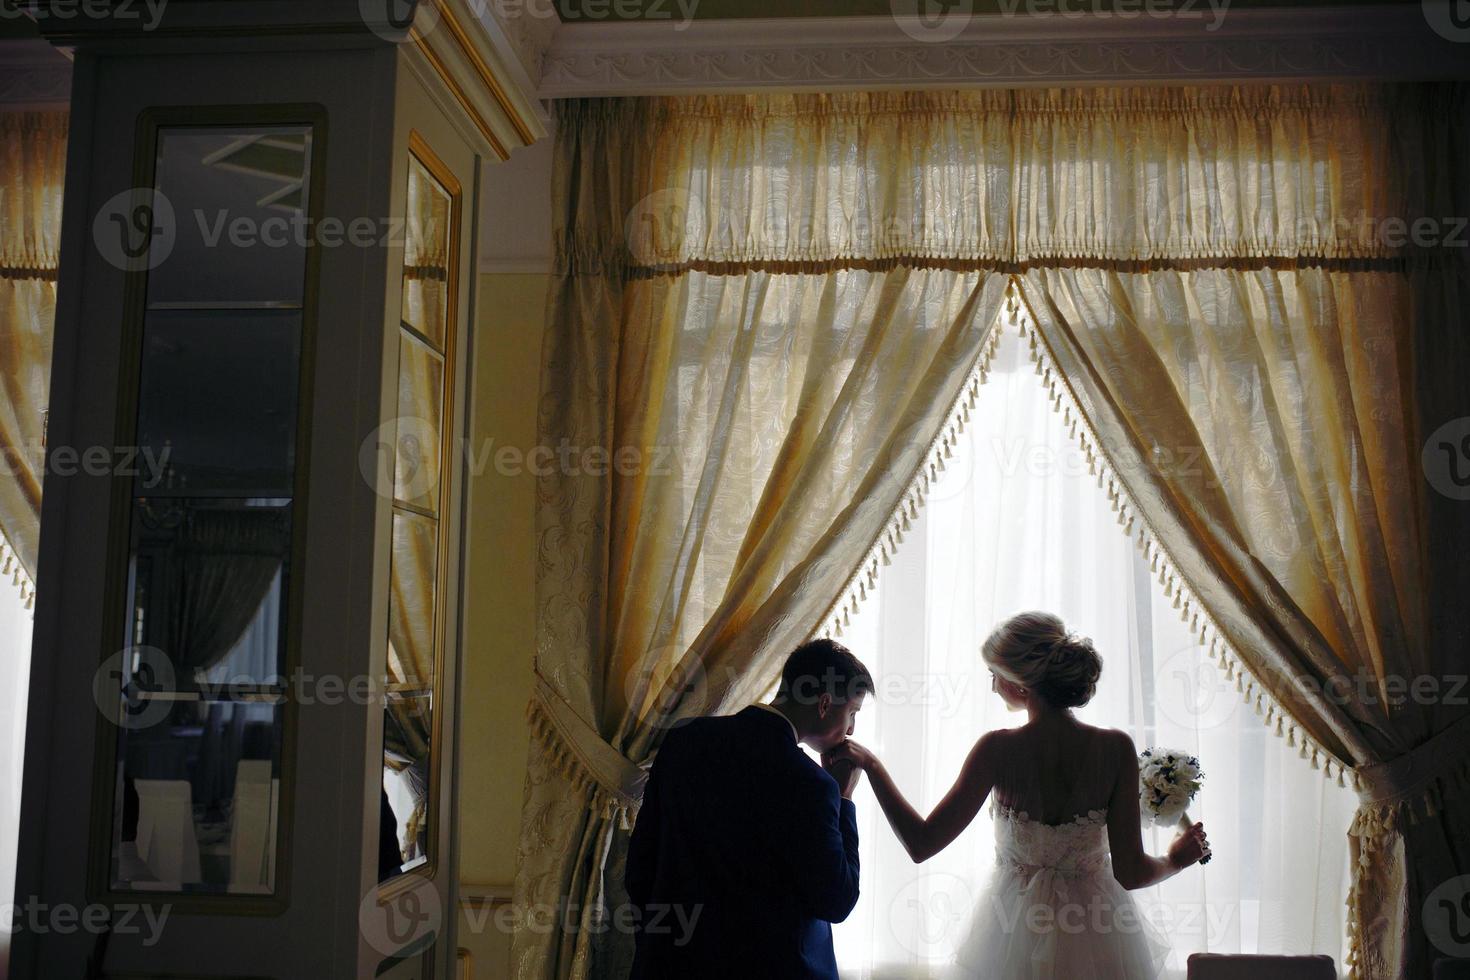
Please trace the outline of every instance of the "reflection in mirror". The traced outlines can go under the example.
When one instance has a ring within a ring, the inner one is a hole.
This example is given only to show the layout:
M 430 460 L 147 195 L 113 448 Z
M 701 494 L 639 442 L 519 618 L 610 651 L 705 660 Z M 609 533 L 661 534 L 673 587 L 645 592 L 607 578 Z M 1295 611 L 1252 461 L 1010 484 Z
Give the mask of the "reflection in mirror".
M 384 878 L 427 862 L 427 815 L 431 756 L 437 581 L 438 521 L 398 509 L 393 516 L 393 530 L 384 740 L 384 759 L 380 875 Z M 396 841 L 396 850 L 387 845 Z
M 428 859 L 428 825 L 432 720 L 432 693 L 400 694 L 389 691 L 385 707 L 384 729 L 383 813 L 379 881 L 424 864 Z
M 303 299 L 305 250 L 313 232 L 305 221 L 313 136 L 309 127 L 240 128 L 200 126 L 171 128 L 160 131 L 155 178 L 157 219 L 171 247 L 149 275 L 148 300 L 151 309 L 272 306 L 299 307 Z
M 112 885 L 116 888 L 214 893 L 269 893 L 273 888 L 280 784 L 281 710 L 285 689 L 281 674 L 291 522 L 288 500 L 166 497 L 137 499 L 134 504 L 128 656 L 121 672 Z
M 192 495 L 221 492 L 236 496 L 289 496 L 295 461 L 295 436 L 301 315 L 293 311 L 171 311 L 149 313 L 145 322 L 138 417 L 139 468 L 135 483 L 138 493 Z
M 284 706 L 298 425 L 307 317 L 308 196 L 314 139 L 312 126 L 182 125 L 159 128 L 155 150 L 155 232 L 150 239 L 145 314 L 139 344 L 134 443 L 141 463 L 132 484 L 121 649 L 99 674 L 98 704 L 117 707 L 109 878 L 111 888 L 210 894 L 272 894 L 280 835 Z
M 437 515 L 439 502 L 440 454 L 443 402 L 444 365 L 442 356 L 412 334 L 402 330 L 400 344 L 400 364 L 398 386 L 398 426 L 394 474 L 396 499 L 432 515 Z
M 450 226 L 453 201 L 450 194 L 429 172 L 417 158 L 410 157 L 408 189 L 408 211 L 406 229 L 402 322 L 435 346 L 442 349 L 444 344 L 449 293 Z
M 398 511 L 393 516 L 390 622 L 387 690 L 416 696 L 432 685 L 434 668 L 435 610 L 437 563 L 437 522 L 410 512 Z
M 391 559 L 379 855 L 380 882 L 433 861 L 435 740 L 433 700 L 440 681 L 440 574 L 446 470 L 453 438 L 447 415 L 452 303 L 457 255 L 456 231 L 459 188 L 441 167 L 431 170 L 416 147 L 408 162 L 407 213 L 399 345 Z

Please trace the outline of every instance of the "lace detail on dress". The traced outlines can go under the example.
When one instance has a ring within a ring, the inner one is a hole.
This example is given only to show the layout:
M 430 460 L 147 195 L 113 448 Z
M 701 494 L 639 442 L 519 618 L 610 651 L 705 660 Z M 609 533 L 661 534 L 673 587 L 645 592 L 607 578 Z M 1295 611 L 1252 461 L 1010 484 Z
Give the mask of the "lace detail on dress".
M 1158 977 L 1168 954 L 1167 941 L 1139 910 L 1127 891 L 1113 878 L 1108 846 L 1106 809 L 1088 810 L 1059 825 L 1044 824 L 995 800 L 992 804 L 998 867 L 984 893 L 976 901 L 969 933 L 957 951 L 952 980 L 1146 980 Z
M 997 865 L 1029 878 L 1040 871 L 1049 870 L 1064 877 L 1073 877 L 1111 873 L 1106 828 L 1107 811 L 1103 809 L 1090 810 L 1060 824 L 1050 825 L 1031 819 L 1026 811 L 1013 809 L 997 803 L 992 808 L 995 825 Z

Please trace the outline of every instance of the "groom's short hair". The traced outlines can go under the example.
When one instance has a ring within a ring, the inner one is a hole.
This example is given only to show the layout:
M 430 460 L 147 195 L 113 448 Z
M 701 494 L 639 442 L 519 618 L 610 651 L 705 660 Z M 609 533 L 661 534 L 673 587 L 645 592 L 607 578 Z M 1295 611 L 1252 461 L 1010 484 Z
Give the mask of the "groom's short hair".
M 834 701 L 842 702 L 871 693 L 875 686 L 868 670 L 848 648 L 832 639 L 824 638 L 805 642 L 790 654 L 784 666 L 775 701 L 813 705 L 822 694 L 829 694 Z

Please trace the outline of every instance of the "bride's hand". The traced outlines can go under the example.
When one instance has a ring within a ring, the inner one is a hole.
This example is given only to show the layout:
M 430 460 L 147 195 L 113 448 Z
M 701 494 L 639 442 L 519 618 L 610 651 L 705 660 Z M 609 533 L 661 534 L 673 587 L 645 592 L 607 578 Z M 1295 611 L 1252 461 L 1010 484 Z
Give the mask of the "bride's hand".
M 866 771 L 870 768 L 876 760 L 874 755 L 867 749 L 851 739 L 847 739 L 823 755 L 822 760 L 825 766 L 829 760 L 845 760 L 860 769 Z
M 1175 868 L 1183 869 L 1197 863 L 1203 858 L 1211 853 L 1202 822 L 1196 823 L 1187 829 L 1180 831 L 1168 849 L 1168 859 Z

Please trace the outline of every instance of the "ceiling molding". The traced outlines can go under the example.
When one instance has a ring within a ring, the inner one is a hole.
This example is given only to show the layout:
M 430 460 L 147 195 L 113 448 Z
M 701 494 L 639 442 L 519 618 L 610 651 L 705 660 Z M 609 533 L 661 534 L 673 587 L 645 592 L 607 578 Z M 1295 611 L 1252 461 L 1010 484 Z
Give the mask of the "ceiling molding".
M 1108 14 L 1052 15 L 976 14 L 948 23 L 905 17 L 871 17 L 565 24 L 556 33 L 543 64 L 539 95 L 551 99 L 585 97 L 780 90 L 991 87 L 1347 78 L 1411 79 L 1466 76 L 1470 36 L 1457 43 L 1431 30 L 1420 4 L 1387 4 L 1329 11 L 1304 8 L 1227 9 L 1219 19 L 1209 3 L 1181 3 L 1173 16 Z
M 37 40 L 0 41 L 0 107 L 7 111 L 31 111 L 69 109 L 73 64 L 69 59 L 45 41 Z
M 417 6 L 406 50 L 410 56 L 410 64 L 438 80 L 472 124 L 481 150 L 504 162 L 513 149 L 533 144 L 547 134 L 545 108 L 537 101 L 515 55 L 508 66 L 505 50 L 496 44 L 483 19 L 475 15 L 472 7 L 485 7 L 479 0 L 426 0 Z
M 541 60 L 556 25 L 554 10 L 537 11 L 550 0 L 519 0 L 518 6 L 508 3 L 488 3 L 483 0 L 433 0 L 438 29 L 452 34 L 457 47 L 473 67 L 484 90 L 488 92 L 514 128 L 520 144 L 529 145 L 546 134 L 546 111 L 535 95 Z
M 537 90 L 546 54 L 561 23 L 553 0 L 502 0 L 492 3 L 485 0 L 457 0 L 463 5 L 467 5 L 497 48 L 520 74 L 516 81 L 524 84 L 526 92 L 533 93 Z

